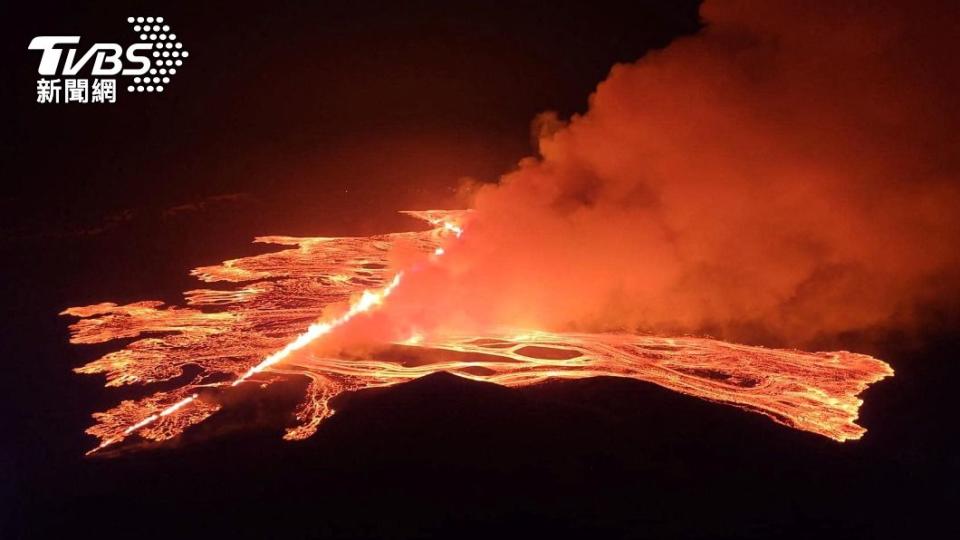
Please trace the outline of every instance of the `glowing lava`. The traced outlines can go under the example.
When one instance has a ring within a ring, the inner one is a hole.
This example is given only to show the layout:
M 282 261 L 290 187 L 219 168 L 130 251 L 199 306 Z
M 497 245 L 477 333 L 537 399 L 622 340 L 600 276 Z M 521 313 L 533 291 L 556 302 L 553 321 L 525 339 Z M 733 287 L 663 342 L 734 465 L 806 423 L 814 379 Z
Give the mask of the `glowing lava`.
M 856 396 L 870 384 L 894 373 L 886 363 L 864 355 L 846 352 L 814 353 L 753 347 L 694 337 L 675 338 L 614 334 L 580 334 L 498 329 L 481 336 L 413 336 L 395 345 L 466 353 L 461 356 L 416 366 L 388 360 L 330 358 L 296 352 L 354 318 L 379 306 L 401 283 L 402 273 L 390 273 L 386 255 L 397 242 L 405 242 L 436 259 L 445 254 L 445 245 L 462 234 L 463 211 L 407 212 L 434 225 L 432 230 L 353 238 L 261 237 L 255 241 L 295 247 L 196 269 L 191 273 L 205 282 L 237 283 L 229 290 L 202 289 L 185 292 L 188 308 L 164 307 L 162 302 L 141 302 L 120 306 L 108 303 L 66 309 L 63 314 L 81 317 L 71 327 L 71 343 L 90 344 L 125 338 L 139 339 L 80 368 L 78 373 L 105 373 L 108 386 L 149 385 L 184 377 L 184 367 L 196 366 L 200 372 L 172 391 L 159 391 L 139 400 L 126 400 L 110 410 L 93 414 L 97 423 L 86 431 L 101 440 L 93 452 L 134 435 L 157 441 L 168 440 L 220 410 L 214 395 L 254 378 L 265 385 L 283 376 L 304 376 L 311 380 L 297 413 L 299 424 L 287 430 L 286 439 L 301 439 L 312 435 L 321 421 L 333 414 L 328 401 L 344 391 L 396 384 L 439 371 L 507 386 L 529 385 L 547 380 L 613 376 L 644 380 L 686 394 L 765 414 L 777 422 L 841 441 L 861 437 L 865 430 L 855 423 L 861 402 Z M 324 314 L 324 310 L 344 303 L 348 307 L 337 315 Z

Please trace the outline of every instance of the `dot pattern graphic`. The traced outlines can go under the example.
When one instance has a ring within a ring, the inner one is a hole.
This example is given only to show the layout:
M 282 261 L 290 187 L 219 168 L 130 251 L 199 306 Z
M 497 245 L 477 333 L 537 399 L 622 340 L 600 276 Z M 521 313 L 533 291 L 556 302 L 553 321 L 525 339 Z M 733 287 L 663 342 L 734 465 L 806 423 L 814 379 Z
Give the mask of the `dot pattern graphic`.
M 162 92 L 171 80 L 170 76 L 175 75 L 178 70 L 172 66 L 182 67 L 183 59 L 189 57 L 189 52 L 183 48 L 183 43 L 178 41 L 169 24 L 164 24 L 164 17 L 143 16 L 131 17 L 126 19 L 139 38 L 139 42 L 150 44 L 152 49 L 150 64 L 148 72 L 133 78 L 133 84 L 127 86 L 127 91 L 132 93 L 155 92 Z

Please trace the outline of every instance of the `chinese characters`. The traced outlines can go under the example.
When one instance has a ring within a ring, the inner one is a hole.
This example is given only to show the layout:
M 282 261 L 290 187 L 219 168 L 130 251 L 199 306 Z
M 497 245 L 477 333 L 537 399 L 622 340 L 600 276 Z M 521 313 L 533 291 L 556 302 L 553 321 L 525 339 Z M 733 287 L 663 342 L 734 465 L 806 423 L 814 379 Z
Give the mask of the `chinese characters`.
M 116 79 L 86 79 L 80 78 L 58 79 L 48 79 L 42 78 L 37 81 L 37 103 L 116 103 Z

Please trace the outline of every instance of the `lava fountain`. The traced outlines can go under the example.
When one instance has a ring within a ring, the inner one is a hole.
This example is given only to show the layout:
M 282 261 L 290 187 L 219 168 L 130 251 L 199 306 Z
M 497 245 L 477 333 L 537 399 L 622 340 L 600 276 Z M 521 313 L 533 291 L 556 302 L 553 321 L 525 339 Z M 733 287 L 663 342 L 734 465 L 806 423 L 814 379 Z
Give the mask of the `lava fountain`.
M 280 251 L 232 260 L 191 271 L 200 281 L 230 284 L 228 289 L 198 289 L 185 292 L 186 307 L 166 306 L 157 300 L 121 305 L 106 303 L 65 309 L 62 314 L 80 318 L 70 326 L 72 344 L 90 344 L 133 338 L 129 344 L 75 370 L 82 374 L 106 374 L 106 386 L 140 385 L 145 388 L 183 378 L 189 379 L 171 390 L 156 391 L 138 400 L 125 400 L 109 410 L 92 414 L 97 423 L 86 431 L 101 441 L 91 453 L 135 436 L 154 441 L 169 440 L 220 410 L 215 395 L 249 381 L 265 385 L 291 375 L 309 378 L 306 394 L 296 413 L 298 424 L 287 429 L 286 440 L 309 438 L 324 419 L 334 414 L 329 400 L 345 391 L 393 385 L 440 371 L 515 388 L 548 380 L 611 376 L 640 379 L 686 394 L 764 414 L 778 423 L 841 441 L 860 438 L 866 430 L 855 423 L 862 400 L 857 397 L 867 386 L 894 373 L 888 364 L 869 356 L 847 352 L 811 353 L 741 345 L 705 338 L 618 334 L 563 333 L 501 327 L 476 335 L 412 335 L 395 345 L 471 354 L 415 365 L 380 359 L 349 359 L 310 352 L 307 346 L 382 305 L 402 283 L 403 273 L 389 269 L 387 257 L 392 247 L 402 241 L 423 254 L 419 264 L 441 264 L 446 250 L 463 233 L 464 211 L 429 211 L 406 212 L 431 224 L 431 230 L 360 237 L 260 237 L 254 241 L 290 247 Z M 188 365 L 200 370 L 192 377 L 185 376 Z

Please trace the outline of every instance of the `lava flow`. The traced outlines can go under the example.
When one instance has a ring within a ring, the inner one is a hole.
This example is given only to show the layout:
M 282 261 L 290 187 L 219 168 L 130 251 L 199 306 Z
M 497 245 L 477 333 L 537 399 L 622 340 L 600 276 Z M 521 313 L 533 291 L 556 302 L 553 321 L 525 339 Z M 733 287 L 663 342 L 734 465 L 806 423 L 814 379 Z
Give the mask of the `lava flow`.
M 439 371 L 507 386 L 529 385 L 547 380 L 610 376 L 627 377 L 651 382 L 679 392 L 761 413 L 782 424 L 841 441 L 860 438 L 866 430 L 855 423 L 861 401 L 857 396 L 870 384 L 894 373 L 886 363 L 865 355 L 846 352 L 814 353 L 738 345 L 705 338 L 610 334 L 559 333 L 504 328 L 477 335 L 413 336 L 395 346 L 452 351 L 465 354 L 417 364 L 377 358 L 347 359 L 310 353 L 301 349 L 354 318 L 379 306 L 401 283 L 402 274 L 388 269 L 387 254 L 399 241 L 414 246 L 432 263 L 439 263 L 447 244 L 462 234 L 463 211 L 407 212 L 434 225 L 431 230 L 352 238 L 260 237 L 256 241 L 294 247 L 195 269 L 192 274 L 203 281 L 235 283 L 229 290 L 199 289 L 185 292 L 187 307 L 164 306 L 162 302 L 148 301 L 124 305 L 106 303 L 66 309 L 63 314 L 81 318 L 70 326 L 72 344 L 90 344 L 125 338 L 138 339 L 76 370 L 84 374 L 104 373 L 107 386 L 150 385 L 181 378 L 188 379 L 173 390 L 158 391 L 138 400 L 125 400 L 112 409 L 92 415 L 97 422 L 86 431 L 101 441 L 91 453 L 135 435 L 157 442 L 172 438 L 220 410 L 215 395 L 252 379 L 264 385 L 287 376 L 308 377 L 307 394 L 284 438 L 301 439 L 312 435 L 321 421 L 333 414 L 329 400 L 345 391 L 396 384 Z M 188 378 L 186 366 L 195 366 L 200 372 Z M 341 305 L 347 305 L 334 315 L 327 312 Z

